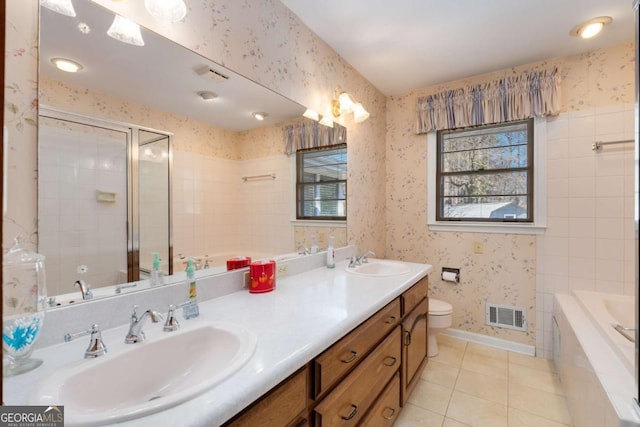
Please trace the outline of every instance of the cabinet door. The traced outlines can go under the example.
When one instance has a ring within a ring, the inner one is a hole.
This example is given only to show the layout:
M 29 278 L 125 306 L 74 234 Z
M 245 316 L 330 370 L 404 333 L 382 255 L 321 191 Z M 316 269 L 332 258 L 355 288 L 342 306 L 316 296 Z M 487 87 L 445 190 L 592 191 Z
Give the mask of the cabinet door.
M 403 407 L 406 402 L 410 393 L 416 385 L 419 379 L 423 368 L 427 361 L 427 333 L 428 311 L 428 298 L 424 298 L 404 320 L 402 324 L 403 332 L 402 390 L 402 401 Z

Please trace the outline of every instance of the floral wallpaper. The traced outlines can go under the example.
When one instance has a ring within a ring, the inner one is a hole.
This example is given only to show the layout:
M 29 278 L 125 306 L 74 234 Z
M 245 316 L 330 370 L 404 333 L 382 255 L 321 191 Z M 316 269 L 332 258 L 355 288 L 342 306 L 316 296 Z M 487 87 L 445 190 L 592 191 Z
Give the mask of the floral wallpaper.
M 382 189 L 384 176 L 384 157 L 385 97 L 312 32 L 278 0 L 242 1 L 226 1 L 194 0 L 188 2 L 188 14 L 182 22 L 168 25 L 155 21 L 144 9 L 143 2 L 113 2 L 109 0 L 97 0 L 96 2 L 213 60 L 310 108 L 327 114 L 334 87 L 338 85 L 352 93 L 371 112 L 371 118 L 362 124 L 344 123 L 349 129 L 349 155 L 355 165 L 349 168 L 349 217 L 355 219 L 349 230 L 348 242 L 384 253 L 384 192 L 368 192 L 369 185 Z M 9 237 L 18 234 L 27 235 L 35 246 L 36 179 L 37 57 L 38 1 L 34 0 L 19 1 L 7 4 L 7 61 L 5 97 L 10 106 L 4 117 L 9 129 L 10 169 L 7 181 L 25 183 L 19 196 L 9 190 L 10 208 L 3 221 L 6 240 L 2 243 L 6 249 L 10 241 Z M 98 109 L 84 93 L 78 92 L 75 99 L 68 99 L 63 102 L 79 102 Z M 197 128 L 193 123 L 184 122 L 182 127 L 206 137 L 206 130 Z M 110 112 L 120 120 L 127 121 L 126 108 Z M 198 147 L 175 147 L 192 151 Z M 205 149 L 216 151 L 216 143 Z M 189 144 L 189 138 L 184 138 L 185 144 Z M 21 164 L 20 171 L 14 167 Z M 371 229 L 380 231 L 371 234 Z
M 387 103 L 386 189 L 387 197 L 386 209 L 387 257 L 434 264 L 435 274 L 430 275 L 431 296 L 450 302 L 454 306 L 453 327 L 535 346 L 539 355 L 550 357 L 550 324 L 548 320 L 548 296 L 556 292 L 566 292 L 569 285 L 562 286 L 560 280 L 545 282 L 545 266 L 540 263 L 538 246 L 544 243 L 549 252 L 557 254 L 549 242 L 557 242 L 544 236 L 473 233 L 432 232 L 427 225 L 428 181 L 426 136 L 415 135 L 415 109 L 417 97 L 471 84 L 479 83 L 528 70 L 536 70 L 557 66 L 561 72 L 562 116 L 566 114 L 599 111 L 602 123 L 606 121 L 604 114 L 610 106 L 626 106 L 634 101 L 633 66 L 634 51 L 632 42 L 575 56 L 552 59 L 419 89 L 405 95 L 388 97 Z M 518 306 L 527 309 L 528 331 L 522 332 L 485 326 L 485 301 Z M 461 268 L 461 283 L 456 284 L 440 281 L 441 267 Z M 551 158 L 568 171 L 572 166 L 567 159 L 558 160 Z M 588 150 L 583 156 L 593 162 L 593 154 L 590 150 L 591 138 L 587 138 Z M 474 253 L 474 245 L 478 241 L 485 247 L 482 254 Z M 569 198 L 559 199 L 568 209 Z M 549 147 L 551 157 L 556 149 Z M 620 127 L 621 136 L 627 127 Z M 545 324 L 539 318 L 545 315 Z M 554 196 L 553 187 L 548 192 Z

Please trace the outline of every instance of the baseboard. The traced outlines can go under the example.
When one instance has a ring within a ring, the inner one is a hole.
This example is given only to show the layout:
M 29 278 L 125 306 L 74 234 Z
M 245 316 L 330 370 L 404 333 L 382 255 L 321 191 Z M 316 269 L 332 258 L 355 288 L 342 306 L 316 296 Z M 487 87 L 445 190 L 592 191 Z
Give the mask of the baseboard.
M 509 351 L 531 356 L 535 356 L 535 346 L 527 345 L 498 338 L 461 330 L 449 328 L 442 332 L 442 334 L 467 341 L 485 345 Z

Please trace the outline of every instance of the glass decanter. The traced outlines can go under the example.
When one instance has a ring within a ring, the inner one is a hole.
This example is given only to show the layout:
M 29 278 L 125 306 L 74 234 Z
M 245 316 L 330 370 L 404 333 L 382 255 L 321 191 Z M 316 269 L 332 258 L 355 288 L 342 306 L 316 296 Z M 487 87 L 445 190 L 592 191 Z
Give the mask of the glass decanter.
M 35 343 L 43 324 L 46 307 L 46 283 L 44 265 L 44 256 L 27 250 L 22 245 L 19 238 L 15 238 L 14 245 L 3 257 L 3 334 L 2 338 L 3 352 L 3 376 L 8 377 L 29 371 L 41 365 L 42 360 L 30 358 Z

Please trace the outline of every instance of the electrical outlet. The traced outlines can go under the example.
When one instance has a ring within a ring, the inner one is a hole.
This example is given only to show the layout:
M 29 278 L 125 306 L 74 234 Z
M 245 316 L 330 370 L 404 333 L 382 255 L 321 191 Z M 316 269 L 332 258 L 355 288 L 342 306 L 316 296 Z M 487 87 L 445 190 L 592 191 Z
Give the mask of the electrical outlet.
M 476 241 L 474 242 L 473 243 L 473 249 L 475 254 L 483 254 L 484 252 L 484 246 L 482 242 L 480 241 Z
M 288 275 L 288 264 L 282 264 L 278 265 L 277 263 L 277 266 L 276 273 L 278 277 L 283 277 Z

